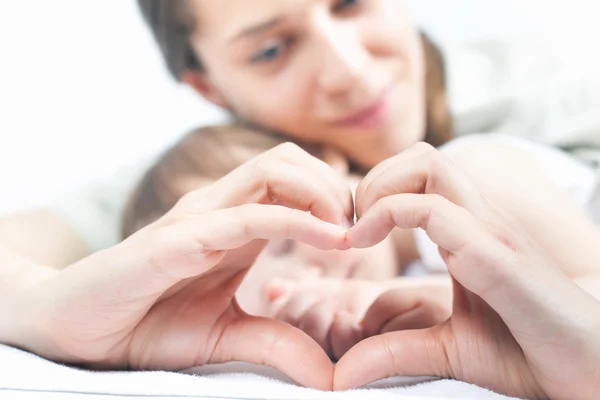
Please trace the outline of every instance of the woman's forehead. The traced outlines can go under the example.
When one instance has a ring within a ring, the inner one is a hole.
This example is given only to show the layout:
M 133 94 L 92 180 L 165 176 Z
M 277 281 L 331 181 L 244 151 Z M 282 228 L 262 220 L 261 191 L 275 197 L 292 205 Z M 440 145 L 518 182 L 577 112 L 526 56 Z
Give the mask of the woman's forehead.
M 226 40 L 233 40 L 258 32 L 263 28 L 267 28 L 278 22 L 291 18 L 297 18 L 300 14 L 308 12 L 314 7 L 329 3 L 331 0 L 190 0 L 190 12 L 194 14 L 196 20 L 200 21 L 197 34 L 200 33 Z

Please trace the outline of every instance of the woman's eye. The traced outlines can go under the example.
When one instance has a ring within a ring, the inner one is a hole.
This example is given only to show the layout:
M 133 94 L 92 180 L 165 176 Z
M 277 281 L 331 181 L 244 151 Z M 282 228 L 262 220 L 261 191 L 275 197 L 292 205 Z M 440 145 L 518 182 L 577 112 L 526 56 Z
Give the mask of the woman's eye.
M 333 7 L 333 11 L 335 12 L 339 12 L 344 11 L 353 7 L 359 6 L 361 2 L 362 4 L 362 0 L 337 0 Z
M 269 44 L 269 45 L 253 56 L 251 60 L 254 63 L 265 62 L 269 62 L 277 59 L 285 51 L 286 45 L 283 41 L 278 40 Z

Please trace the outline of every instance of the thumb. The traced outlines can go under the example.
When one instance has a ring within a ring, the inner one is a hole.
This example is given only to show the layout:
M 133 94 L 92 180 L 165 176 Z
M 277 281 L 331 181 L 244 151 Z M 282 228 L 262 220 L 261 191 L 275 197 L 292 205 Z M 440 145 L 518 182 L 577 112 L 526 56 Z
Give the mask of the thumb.
M 225 328 L 212 356 L 209 363 L 223 363 L 233 361 L 238 361 L 270 366 L 285 374 L 301 385 L 317 389 L 330 391 L 332 388 L 333 366 L 329 358 L 321 347 L 305 333 L 283 322 L 265 318 L 244 315 L 231 323 Z
M 334 390 L 347 390 L 357 388 L 382 379 L 397 376 L 413 377 L 432 376 L 444 378 L 449 376 L 449 367 L 445 347 L 440 339 L 440 326 L 430 329 L 410 331 L 393 332 L 369 338 L 361 342 L 348 351 L 336 365 L 334 377 Z
M 449 285 L 430 285 L 419 287 L 398 287 L 382 294 L 374 301 L 367 311 L 363 322 L 366 337 L 369 337 L 388 332 L 406 330 L 417 330 L 432 327 L 445 321 L 451 316 L 452 290 Z

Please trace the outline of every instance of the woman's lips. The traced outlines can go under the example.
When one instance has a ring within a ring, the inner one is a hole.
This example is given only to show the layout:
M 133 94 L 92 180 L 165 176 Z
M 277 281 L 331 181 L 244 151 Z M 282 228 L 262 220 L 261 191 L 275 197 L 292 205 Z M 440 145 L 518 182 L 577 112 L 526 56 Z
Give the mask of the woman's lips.
M 374 128 L 380 126 L 387 118 L 391 110 L 391 102 L 393 89 L 393 85 L 382 92 L 380 96 L 370 105 L 354 113 L 333 123 L 338 126 L 358 128 Z

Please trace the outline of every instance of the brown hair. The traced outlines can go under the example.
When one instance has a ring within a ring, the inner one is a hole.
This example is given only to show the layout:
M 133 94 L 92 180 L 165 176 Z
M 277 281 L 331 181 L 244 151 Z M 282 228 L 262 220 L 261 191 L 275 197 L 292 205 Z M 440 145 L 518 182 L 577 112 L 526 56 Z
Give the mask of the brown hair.
M 202 63 L 191 46 L 190 39 L 192 33 L 195 29 L 195 24 L 186 8 L 188 0 L 138 0 L 139 6 L 160 48 L 167 66 L 172 76 L 179 81 L 183 73 L 187 70 L 203 71 Z M 424 53 L 426 69 L 426 132 L 425 141 L 434 146 L 438 146 L 450 140 L 453 135 L 452 128 L 452 122 L 447 101 L 444 58 L 442 54 L 434 43 L 426 34 L 422 33 L 421 38 Z
M 124 209 L 122 221 L 122 237 L 126 238 L 166 214 L 179 200 L 184 194 L 216 181 L 246 162 L 268 150 L 286 141 L 283 137 L 252 128 L 241 123 L 220 126 L 200 128 L 190 133 L 163 154 L 145 174 L 130 197 Z

